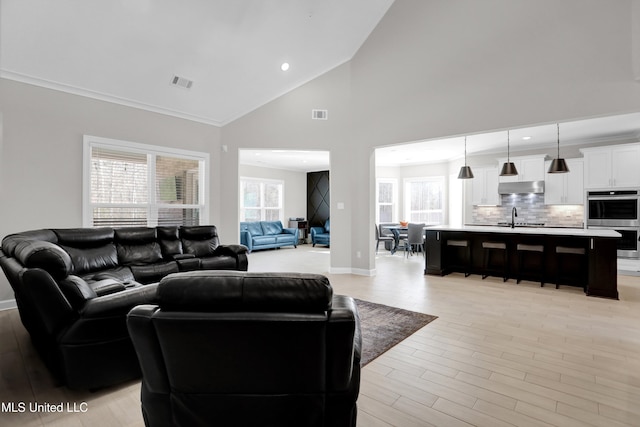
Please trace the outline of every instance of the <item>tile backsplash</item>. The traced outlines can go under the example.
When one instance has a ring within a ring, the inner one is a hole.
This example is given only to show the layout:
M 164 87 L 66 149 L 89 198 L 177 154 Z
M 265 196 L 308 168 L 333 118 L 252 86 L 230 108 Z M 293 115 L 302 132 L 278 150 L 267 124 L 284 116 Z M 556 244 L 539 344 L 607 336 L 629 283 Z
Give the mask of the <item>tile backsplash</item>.
M 584 223 L 584 207 L 581 205 L 544 205 L 544 195 L 540 194 L 520 194 L 516 195 L 501 195 L 502 206 L 473 206 L 472 217 L 473 224 L 495 224 L 499 222 L 510 222 L 512 207 L 516 205 L 518 216 L 515 222 L 540 223 L 544 223 L 545 226 L 568 227 L 583 227 Z

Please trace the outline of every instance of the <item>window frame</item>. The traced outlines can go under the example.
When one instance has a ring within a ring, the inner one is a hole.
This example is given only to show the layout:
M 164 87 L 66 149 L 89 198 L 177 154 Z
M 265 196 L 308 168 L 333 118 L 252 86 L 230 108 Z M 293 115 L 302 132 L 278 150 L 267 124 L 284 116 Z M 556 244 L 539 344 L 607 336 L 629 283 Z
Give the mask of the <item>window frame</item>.
M 392 217 L 391 222 L 393 223 L 398 222 L 398 200 L 399 196 L 398 191 L 398 178 L 376 178 L 376 195 L 375 193 L 376 200 L 376 223 L 380 224 L 380 209 L 381 205 L 388 206 L 389 204 L 392 208 Z M 380 193 L 379 188 L 382 183 L 392 185 L 392 203 L 381 203 L 379 200 L 379 195 Z
M 88 135 L 83 135 L 83 187 L 82 216 L 83 227 L 95 227 L 93 223 L 93 209 L 100 206 L 145 207 L 147 211 L 147 227 L 154 227 L 158 225 L 158 211 L 163 208 L 176 209 L 200 209 L 200 222 L 208 222 L 210 202 L 208 195 L 209 191 L 210 157 L 209 153 L 181 149 L 107 138 Z M 132 204 L 95 204 L 91 202 L 91 171 L 92 151 L 93 147 L 147 155 L 147 171 L 148 193 L 148 203 Z M 200 161 L 199 172 L 198 204 L 176 204 L 158 203 L 156 199 L 155 182 L 155 161 L 149 162 L 150 158 L 154 159 L 159 156 L 165 156 Z
M 438 182 L 441 186 L 441 193 L 442 197 L 441 202 L 442 209 L 429 209 L 422 211 L 414 211 L 417 212 L 423 212 L 427 213 L 434 212 L 440 212 L 442 218 L 440 224 L 444 224 L 446 220 L 447 209 L 446 176 L 425 176 L 423 177 L 418 177 L 404 178 L 403 183 L 404 213 L 408 222 L 416 222 L 411 220 L 411 216 L 412 212 L 411 207 L 411 194 L 409 190 L 409 184 L 417 182 Z M 423 220 L 418 222 L 424 222 Z
M 260 184 L 260 207 L 255 209 L 260 209 L 260 221 L 267 221 L 264 215 L 266 207 L 264 205 L 264 184 L 279 184 L 281 188 L 279 200 L 279 211 L 278 220 L 284 224 L 284 210 L 285 188 L 285 181 L 278 179 L 272 179 L 251 177 L 241 176 L 239 184 L 239 198 L 240 210 L 239 214 L 241 222 L 253 222 L 246 220 L 246 216 L 244 210 L 247 209 L 244 205 L 243 183 L 247 181 Z M 267 209 L 273 209 L 272 207 Z

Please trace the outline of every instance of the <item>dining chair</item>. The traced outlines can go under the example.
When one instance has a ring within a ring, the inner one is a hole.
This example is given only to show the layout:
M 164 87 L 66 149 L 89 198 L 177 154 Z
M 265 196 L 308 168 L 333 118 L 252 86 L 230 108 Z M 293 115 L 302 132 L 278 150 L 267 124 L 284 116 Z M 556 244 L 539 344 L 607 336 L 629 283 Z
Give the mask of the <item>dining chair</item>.
M 394 241 L 394 237 L 391 235 L 382 235 L 381 232 L 380 227 L 378 224 L 374 224 L 375 226 L 376 246 L 375 252 L 377 254 L 380 242 L 382 241 L 385 242 L 387 241 L 392 242 Z
M 405 248 L 405 252 L 406 256 L 413 253 L 414 246 L 422 251 L 424 257 L 425 252 L 424 243 L 424 223 L 409 223 L 408 225 L 407 240 Z

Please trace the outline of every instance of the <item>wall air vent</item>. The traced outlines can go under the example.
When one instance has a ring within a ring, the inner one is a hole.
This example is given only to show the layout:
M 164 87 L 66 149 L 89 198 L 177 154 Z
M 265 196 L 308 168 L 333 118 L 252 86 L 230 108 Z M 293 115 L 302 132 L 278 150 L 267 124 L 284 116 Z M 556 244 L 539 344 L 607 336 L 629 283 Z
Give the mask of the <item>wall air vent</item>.
M 312 119 L 315 120 L 327 120 L 328 118 L 328 110 L 324 110 L 314 109 L 312 111 Z
M 174 75 L 171 81 L 172 85 L 186 89 L 190 89 L 193 83 L 194 82 L 190 80 L 180 76 Z

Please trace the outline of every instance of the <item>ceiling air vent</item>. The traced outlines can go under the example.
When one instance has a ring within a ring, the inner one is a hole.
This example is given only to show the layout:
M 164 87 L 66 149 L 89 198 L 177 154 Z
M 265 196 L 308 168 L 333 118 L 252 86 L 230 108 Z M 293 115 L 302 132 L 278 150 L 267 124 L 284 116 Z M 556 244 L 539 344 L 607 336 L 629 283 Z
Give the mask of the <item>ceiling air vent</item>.
M 185 89 L 190 89 L 193 83 L 194 82 L 190 80 L 183 77 L 178 76 L 174 75 L 171 81 L 171 84 Z
M 327 120 L 328 118 L 328 110 L 324 110 L 314 109 L 312 111 L 312 119 L 317 120 Z

